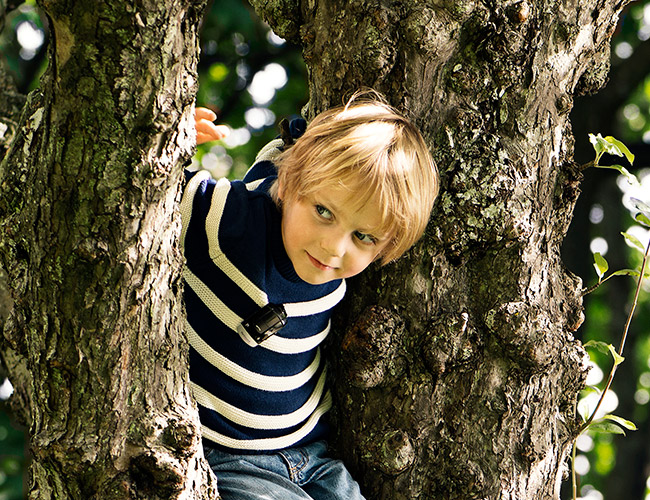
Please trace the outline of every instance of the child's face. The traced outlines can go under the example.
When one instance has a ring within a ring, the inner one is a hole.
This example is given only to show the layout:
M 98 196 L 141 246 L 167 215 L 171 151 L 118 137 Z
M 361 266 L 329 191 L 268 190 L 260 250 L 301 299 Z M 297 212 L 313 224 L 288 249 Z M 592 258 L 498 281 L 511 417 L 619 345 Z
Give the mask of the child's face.
M 342 187 L 328 187 L 320 189 L 305 197 L 283 200 L 282 235 L 285 248 L 298 276 L 310 284 L 321 284 L 337 279 L 346 278 L 360 273 L 376 258 L 389 242 L 387 235 L 377 234 L 376 228 L 381 227 L 381 219 L 378 201 L 373 198 L 360 209 L 356 207 L 349 191 Z M 278 192 L 282 199 L 282 188 Z

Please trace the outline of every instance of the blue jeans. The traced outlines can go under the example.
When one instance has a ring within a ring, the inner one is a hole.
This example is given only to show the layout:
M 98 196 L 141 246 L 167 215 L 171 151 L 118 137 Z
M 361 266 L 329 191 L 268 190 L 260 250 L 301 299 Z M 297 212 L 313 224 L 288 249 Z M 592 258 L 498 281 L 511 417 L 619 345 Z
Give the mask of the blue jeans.
M 282 450 L 271 454 L 249 455 L 237 455 L 205 447 L 205 457 L 216 475 L 218 490 L 223 500 L 364 500 L 358 485 L 352 478 L 342 462 L 325 457 L 327 445 L 323 440 L 304 447 Z

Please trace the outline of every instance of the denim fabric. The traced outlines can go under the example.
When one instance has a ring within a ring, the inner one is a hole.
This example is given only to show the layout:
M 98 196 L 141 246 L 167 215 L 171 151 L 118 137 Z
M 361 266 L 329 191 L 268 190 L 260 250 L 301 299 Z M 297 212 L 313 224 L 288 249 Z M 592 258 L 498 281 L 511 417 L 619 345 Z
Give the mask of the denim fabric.
M 365 500 L 360 492 L 358 484 L 354 481 L 341 461 L 326 458 L 327 444 L 321 441 L 304 447 L 282 450 L 271 454 L 249 455 L 237 455 L 205 447 L 205 456 L 217 477 L 218 483 L 218 490 L 223 500 Z

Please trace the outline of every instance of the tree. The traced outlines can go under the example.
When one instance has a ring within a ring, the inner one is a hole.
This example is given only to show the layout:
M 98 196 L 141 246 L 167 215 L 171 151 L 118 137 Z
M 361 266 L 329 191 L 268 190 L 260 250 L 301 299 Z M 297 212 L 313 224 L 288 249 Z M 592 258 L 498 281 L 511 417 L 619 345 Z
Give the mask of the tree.
M 585 354 L 571 334 L 582 323 L 580 281 L 564 269 L 558 252 L 579 190 L 580 171 L 572 161 L 572 140 L 568 118 L 574 95 L 600 88 L 607 75 L 610 36 L 624 2 L 510 1 L 279 2 L 252 2 L 279 35 L 301 44 L 309 72 L 309 116 L 340 102 L 345 94 L 364 84 L 382 91 L 421 128 L 441 169 L 443 189 L 425 239 L 406 257 L 389 267 L 373 269 L 354 281 L 331 344 L 335 374 L 339 449 L 361 480 L 369 498 L 557 498 L 569 447 L 577 428 L 575 402 L 586 373 Z M 196 23 L 204 6 L 155 3 L 139 10 L 124 5 L 87 7 L 51 1 L 42 3 L 54 27 L 52 62 L 39 94 L 32 94 L 0 171 L 1 259 L 13 308 L 4 315 L 3 359 L 17 388 L 16 407 L 30 410 L 34 456 L 32 497 L 168 498 L 203 495 L 198 485 L 212 484 L 200 461 L 192 406 L 186 390 L 178 297 L 177 219 L 170 217 L 178 195 L 179 161 L 188 155 L 187 116 L 194 89 Z
M 300 10 L 288 2 L 253 2 L 279 35 L 302 42 L 310 80 L 310 115 L 340 101 L 340 96 L 361 84 L 382 90 L 420 126 L 432 146 L 442 173 L 443 187 L 426 239 L 407 258 L 384 270 L 376 270 L 357 280 L 339 324 L 343 354 L 336 366 L 341 450 L 358 471 L 371 498 L 549 498 L 558 496 L 568 446 L 576 432 L 575 398 L 586 374 L 584 353 L 571 334 L 582 322 L 580 281 L 565 270 L 558 253 L 577 196 L 581 174 L 571 158 L 573 144 L 568 117 L 574 96 L 602 87 L 608 71 L 609 42 L 622 2 L 467 2 L 435 3 L 416 2 L 303 4 Z
M 187 131 L 196 86 L 197 30 L 205 2 L 76 2 L 44 1 L 39 5 L 47 15 L 53 37 L 49 66 L 38 91 L 30 94 L 0 169 L 1 262 L 3 271 L 2 359 L 15 389 L 14 407 L 29 424 L 33 457 L 30 498 L 203 498 L 215 487 L 201 456 L 195 411 L 188 392 L 185 356 L 181 305 L 178 297 L 180 256 L 176 243 L 180 220 L 174 214 L 179 192 L 182 159 L 189 156 L 193 140 Z

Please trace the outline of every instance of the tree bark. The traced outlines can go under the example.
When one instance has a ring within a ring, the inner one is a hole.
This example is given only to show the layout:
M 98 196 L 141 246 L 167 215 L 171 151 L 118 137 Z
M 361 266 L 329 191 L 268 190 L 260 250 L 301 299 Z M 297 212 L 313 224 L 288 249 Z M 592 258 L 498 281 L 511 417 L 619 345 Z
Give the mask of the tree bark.
M 216 498 L 215 482 L 202 458 L 196 413 L 188 389 L 179 284 L 180 253 L 176 243 L 180 225 L 175 211 L 182 172 L 181 160 L 190 156 L 194 141 L 189 126 L 196 83 L 198 21 L 205 6 L 203 1 L 73 2 L 42 0 L 39 5 L 48 17 L 52 35 L 50 63 L 39 90 L 29 95 L 20 123 L 0 167 L 0 262 L 3 270 L 2 359 L 15 389 L 12 405 L 29 425 L 32 455 L 30 499 Z
M 559 251 L 579 191 L 580 171 L 572 161 L 573 141 L 568 117 L 574 95 L 599 89 L 608 75 L 609 41 L 624 1 L 418 1 L 256 1 L 251 2 L 279 35 L 301 43 L 309 72 L 310 96 L 308 116 L 341 102 L 344 95 L 360 86 L 375 87 L 419 126 L 431 146 L 442 176 L 442 191 L 425 238 L 406 257 L 387 268 L 371 270 L 351 284 L 351 295 L 338 319 L 338 337 L 332 345 L 339 429 L 338 444 L 345 459 L 359 475 L 369 499 L 537 499 L 558 498 L 568 450 L 577 428 L 575 403 L 586 374 L 586 354 L 572 334 L 582 322 L 581 281 L 563 267 Z
M 331 346 L 335 375 L 339 449 L 360 480 L 369 499 L 557 499 L 570 443 L 576 432 L 575 402 L 586 373 L 585 353 L 571 335 L 582 321 L 580 281 L 564 269 L 558 251 L 571 217 L 581 175 L 572 161 L 573 141 L 568 121 L 573 95 L 600 87 L 607 76 L 610 37 L 625 0 L 365 1 L 253 1 L 278 34 L 302 43 L 310 77 L 309 116 L 342 101 L 343 95 L 365 84 L 381 91 L 422 129 L 440 168 L 443 189 L 425 239 L 404 258 L 387 268 L 374 268 L 354 282 Z M 179 191 L 180 160 L 191 153 L 187 127 L 195 88 L 196 26 L 204 4 L 170 1 L 91 3 L 41 0 L 53 31 L 51 62 L 39 92 L 31 94 L 0 170 L 1 288 L 9 293 L 0 310 L 3 325 L 2 358 L 17 392 L 13 401 L 30 424 L 33 454 L 31 498 L 215 498 L 215 482 L 200 457 L 196 415 L 188 393 L 179 298 L 178 220 L 173 214 Z

